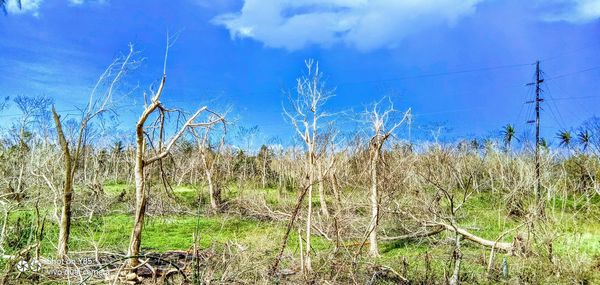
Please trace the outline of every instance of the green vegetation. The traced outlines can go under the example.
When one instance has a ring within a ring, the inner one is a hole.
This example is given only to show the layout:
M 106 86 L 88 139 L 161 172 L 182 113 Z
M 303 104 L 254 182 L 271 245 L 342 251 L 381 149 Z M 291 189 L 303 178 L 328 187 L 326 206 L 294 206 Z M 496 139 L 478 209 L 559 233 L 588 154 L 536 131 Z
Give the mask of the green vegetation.
M 491 280 L 508 283 L 526 280 L 547 283 L 560 283 L 566 281 L 558 274 L 549 274 L 542 279 L 539 272 L 543 268 L 561 268 L 573 282 L 583 282 L 600 279 L 600 272 L 592 267 L 598 266 L 600 254 L 600 220 L 587 218 L 600 216 L 600 204 L 596 199 L 589 201 L 593 206 L 582 212 L 582 201 L 575 196 L 557 199 L 547 205 L 548 221 L 544 224 L 554 237 L 553 250 L 553 261 L 548 260 L 539 264 L 543 257 L 532 255 L 528 257 L 510 256 L 500 252 L 495 258 Z M 286 221 L 264 221 L 232 214 L 208 214 L 203 211 L 198 214 L 154 216 L 147 217 L 142 248 L 144 252 L 166 252 L 176 250 L 192 250 L 194 233 L 197 227 L 200 236 L 199 245 L 202 250 L 224 251 L 230 245 L 247 255 L 263 258 L 263 264 L 272 260 L 283 238 Z M 446 242 L 454 237 L 449 231 L 431 238 L 380 242 L 381 256 L 374 260 L 359 256 L 358 263 L 376 264 L 390 268 L 408 278 L 430 282 L 441 279 L 448 270 L 448 258 L 452 253 L 452 245 Z M 98 248 L 104 251 L 126 253 L 132 223 L 132 215 L 113 213 L 95 217 L 90 222 L 83 217 L 76 219 L 73 225 L 70 247 L 71 252 L 90 252 Z M 520 222 L 510 217 L 501 200 L 493 199 L 490 193 L 480 193 L 475 195 L 465 204 L 460 225 L 478 236 L 493 240 L 502 234 L 505 230 L 517 227 Z M 462 281 L 476 283 L 486 279 L 490 251 L 475 244 L 466 241 L 463 245 L 464 263 Z M 294 195 L 285 195 L 283 200 L 276 188 L 261 189 L 257 187 L 245 191 L 246 195 L 263 199 L 269 206 L 276 207 L 281 203 L 293 203 Z M 51 257 L 55 252 L 55 241 L 58 234 L 57 225 L 48 222 L 42 244 L 41 255 Z M 200 191 L 205 191 L 203 186 L 186 185 L 172 189 L 177 197 L 186 203 L 193 203 Z M 322 237 L 314 237 L 313 246 L 316 258 L 324 258 L 335 251 L 335 243 Z M 345 239 L 340 254 L 349 258 L 355 255 L 360 246 L 361 238 Z M 10 218 L 16 226 L 34 218 L 32 211 L 20 211 L 12 214 Z M 131 191 L 131 186 L 126 184 L 107 184 L 104 188 L 108 195 L 115 197 L 123 190 Z M 292 231 L 286 252 L 296 256 L 299 252 L 299 238 L 296 231 Z M 505 257 L 510 270 L 508 278 L 502 278 L 500 268 Z M 512 240 L 514 232 L 506 234 L 504 240 Z M 332 268 L 320 267 L 321 273 L 326 274 Z M 324 266 L 328 261 L 318 259 L 317 264 Z M 570 266 L 570 261 L 576 261 L 581 266 Z M 114 208 L 122 208 L 126 202 L 122 202 Z M 16 248 L 26 244 L 23 240 Z M 29 238 L 26 233 L 22 238 Z

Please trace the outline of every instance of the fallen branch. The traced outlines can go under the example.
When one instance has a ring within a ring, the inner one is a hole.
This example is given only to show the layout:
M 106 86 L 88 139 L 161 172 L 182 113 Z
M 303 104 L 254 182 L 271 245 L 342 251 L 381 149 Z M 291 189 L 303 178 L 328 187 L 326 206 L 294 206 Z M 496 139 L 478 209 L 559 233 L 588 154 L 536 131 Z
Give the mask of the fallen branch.
M 476 243 L 487 247 L 494 248 L 508 252 L 512 252 L 514 248 L 513 243 L 494 241 L 484 239 L 480 237 L 474 235 L 461 228 L 452 226 L 444 223 L 438 222 L 433 222 L 425 225 L 432 227 L 442 227 L 447 230 L 457 233 L 461 235 L 466 239 Z
M 383 241 L 393 241 L 411 239 L 426 237 L 427 237 L 438 234 L 438 233 L 442 232 L 445 228 L 441 226 L 431 231 L 425 232 L 420 231 L 404 235 L 392 237 L 381 237 L 380 240 Z
M 276 274 L 285 249 L 287 245 L 288 240 L 290 233 L 300 209 L 302 203 L 307 193 L 310 186 L 311 185 L 304 187 L 298 199 L 291 216 L 289 221 L 287 227 L 279 252 L 270 270 L 269 275 L 272 276 Z M 302 250 L 299 251 L 302 252 Z

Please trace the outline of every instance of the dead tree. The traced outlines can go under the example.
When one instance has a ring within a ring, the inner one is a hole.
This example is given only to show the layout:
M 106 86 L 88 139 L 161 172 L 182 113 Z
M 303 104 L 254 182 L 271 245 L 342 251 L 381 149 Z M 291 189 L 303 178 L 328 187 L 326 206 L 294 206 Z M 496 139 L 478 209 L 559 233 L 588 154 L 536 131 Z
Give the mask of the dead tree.
M 291 122 L 304 143 L 306 148 L 305 171 L 306 178 L 308 204 L 306 220 L 306 229 L 305 252 L 303 268 L 308 273 L 312 272 L 311 260 L 310 256 L 311 252 L 312 209 L 312 194 L 313 186 L 317 178 L 317 168 L 316 153 L 318 129 L 318 121 L 329 115 L 321 110 L 324 104 L 333 94 L 332 92 L 324 89 L 324 84 L 320 82 L 322 75 L 319 71 L 318 63 L 315 65 L 313 60 L 307 60 L 305 63 L 307 70 L 307 75 L 301 78 L 297 79 L 296 98 L 290 98 L 293 114 L 284 109 L 284 112 Z M 321 204 L 322 214 L 327 215 L 328 212 L 324 197 L 321 197 Z M 304 194 L 300 197 L 304 198 Z
M 261 180 L 261 185 L 263 189 L 266 189 L 267 185 L 267 181 L 268 175 L 270 169 L 269 168 L 272 157 L 272 152 L 271 146 L 263 145 L 262 145 L 257 155 L 257 159 L 259 159 L 258 163 L 260 164 Z
M 165 113 L 174 111 L 165 108 L 159 100 L 162 94 L 166 81 L 166 67 L 168 51 L 171 45 L 171 39 L 168 36 L 165 54 L 164 63 L 163 74 L 157 91 L 152 94 L 149 104 L 147 102 L 144 110 L 136 123 L 136 142 L 134 174 L 135 186 L 135 210 L 134 223 L 130 239 L 128 255 L 134 257 L 139 255 L 142 238 L 142 234 L 146 209 L 147 197 L 147 187 L 145 179 L 146 172 L 146 168 L 152 164 L 160 161 L 171 153 L 173 147 L 186 131 L 192 128 L 207 128 L 225 120 L 222 116 L 210 110 L 205 106 L 201 107 L 187 119 L 174 135 L 167 142 L 164 138 Z M 146 131 L 145 126 L 148 119 L 157 112 L 158 116 L 155 126 L 159 126 L 159 137 L 157 142 L 153 143 L 146 141 Z M 197 122 L 196 120 L 203 112 L 212 114 L 206 122 Z M 148 157 L 146 154 L 146 149 L 148 145 L 156 147 L 154 155 Z M 139 263 L 138 258 L 132 258 L 128 260 L 131 268 L 135 268 Z
M 381 101 L 374 104 L 371 110 L 365 111 L 366 119 L 369 123 L 372 134 L 368 144 L 370 160 L 369 158 L 370 194 L 371 218 L 368 230 L 369 236 L 369 254 L 372 256 L 379 256 L 377 240 L 377 227 L 380 215 L 380 200 L 378 192 L 378 168 L 381 168 L 382 150 L 385 143 L 394 132 L 407 118 L 409 111 L 406 112 L 401 119 L 395 122 L 393 117 L 398 111 L 394 109 L 392 102 L 389 100 L 389 107 L 382 109 Z
M 417 175 L 423 178 L 425 183 L 433 187 L 434 195 L 430 201 L 417 202 L 427 206 L 431 216 L 428 221 L 424 221 L 424 226 L 451 231 L 454 235 L 454 247 L 452 258 L 454 266 L 453 271 L 448 284 L 458 284 L 462 257 L 461 246 L 463 238 L 483 246 L 514 253 L 516 240 L 512 243 L 500 242 L 502 235 L 495 241 L 483 239 L 468 232 L 460 226 L 457 213 L 462 209 L 472 195 L 480 190 L 483 170 L 483 159 L 475 153 L 456 151 L 450 148 L 435 148 L 427 153 L 423 154 L 418 165 Z
M 212 129 L 212 126 L 207 126 L 202 135 L 198 135 L 198 133 L 192 129 L 191 131 L 196 139 L 198 145 L 201 163 L 207 182 L 211 207 L 213 211 L 218 211 L 221 205 L 221 186 L 215 173 L 217 170 L 221 151 L 224 144 L 224 135 L 221 137 L 218 148 L 215 152 L 210 149 L 210 133 Z M 226 125 L 223 124 L 225 130 Z
M 73 197 L 73 183 L 80 159 L 87 143 L 89 123 L 95 118 L 101 116 L 104 112 L 109 112 L 112 103 L 113 95 L 117 90 L 118 86 L 126 72 L 136 65 L 136 61 L 133 59 L 134 53 L 133 46 L 130 44 L 128 54 L 113 61 L 102 74 L 89 95 L 87 106 L 82 112 L 81 118 L 76 136 L 78 137 L 74 143 L 74 147 L 70 147 L 68 139 L 63 130 L 63 126 L 59 115 L 54 107 L 51 108 L 59 142 L 63 154 L 64 172 L 62 207 L 60 221 L 57 254 L 59 258 L 65 258 L 68 252 L 68 246 L 71 222 L 71 206 Z
M 32 125 L 36 124 L 41 120 L 40 116 L 47 111 L 47 107 L 52 104 L 53 99 L 41 96 L 31 97 L 23 96 L 14 97 L 14 102 L 22 114 L 17 125 L 18 130 L 18 164 L 19 168 L 16 183 L 15 196 L 18 202 L 24 195 L 24 180 L 25 170 L 27 165 L 26 158 L 27 154 L 30 149 L 29 143 L 31 139 Z

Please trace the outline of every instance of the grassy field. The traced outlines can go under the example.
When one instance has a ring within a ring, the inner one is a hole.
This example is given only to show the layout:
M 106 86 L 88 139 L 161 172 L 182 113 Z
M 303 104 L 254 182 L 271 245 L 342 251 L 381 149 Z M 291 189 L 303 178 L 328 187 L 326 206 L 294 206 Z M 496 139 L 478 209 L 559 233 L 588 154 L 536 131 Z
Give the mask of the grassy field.
M 600 282 L 600 237 L 599 200 L 590 201 L 594 206 L 584 213 L 580 203 L 591 203 L 568 198 L 564 200 L 555 200 L 548 204 L 548 238 L 553 240 L 552 253 L 546 257 L 539 254 L 523 257 L 510 256 L 500 253 L 496 257 L 493 268 L 495 282 L 511 283 L 516 280 L 554 282 L 559 283 Z M 276 255 L 286 228 L 286 221 L 268 221 L 244 217 L 230 213 L 210 214 L 200 210 L 199 214 L 152 216 L 147 217 L 143 235 L 142 250 L 146 252 L 165 252 L 173 250 L 189 250 L 193 245 L 193 235 L 198 230 L 201 248 L 221 251 L 232 248 L 261 262 L 260 270 L 266 270 Z M 356 253 L 362 240 L 349 238 L 344 239 L 345 247 L 338 252 L 357 262 L 371 263 L 375 266 L 386 266 L 413 280 L 441 280 L 451 268 L 448 257 L 452 254 L 452 245 L 449 241 L 453 236 L 449 233 L 444 233 L 428 239 L 380 242 L 381 256 L 374 261 Z M 90 220 L 82 217 L 73 222 L 70 251 L 84 253 L 98 249 L 104 252 L 126 253 L 133 220 L 132 215 L 120 212 L 127 206 L 123 203 L 111 206 L 114 211 L 102 216 L 96 216 Z M 473 233 L 487 239 L 494 240 L 504 231 L 518 226 L 520 222 L 509 217 L 507 211 L 489 194 L 476 194 L 466 204 L 459 223 Z M 474 282 L 485 280 L 489 258 L 489 250 L 469 242 L 463 242 L 463 280 Z M 327 256 L 334 253 L 335 243 L 317 235 L 313 241 L 313 249 L 318 270 L 325 274 L 331 274 L 334 269 L 328 264 Z M 242 195 L 262 199 L 270 206 L 275 207 L 280 203 L 293 204 L 294 194 L 282 194 L 275 189 L 253 189 L 244 189 Z M 54 255 L 58 233 L 56 224 L 47 223 L 41 249 L 42 256 L 50 257 Z M 283 265 L 298 270 L 299 238 L 296 231 L 292 231 L 286 253 L 291 257 Z M 184 204 L 193 205 L 201 187 L 183 186 L 174 189 L 174 193 Z M 132 186 L 123 184 L 111 184 L 104 187 L 108 197 L 116 197 L 123 191 L 132 191 Z M 34 216 L 28 211 L 20 211 L 11 215 L 12 222 L 27 222 Z M 570 272 L 568 277 L 549 274 L 541 279 L 540 273 L 546 268 L 552 273 L 552 268 L 562 267 L 562 272 Z M 508 266 L 508 277 L 500 277 L 502 264 L 504 257 Z M 235 187 L 225 194 L 226 200 L 241 194 Z M 511 241 L 515 232 L 509 232 L 503 240 Z M 586 266 L 571 266 L 570 264 L 585 264 Z M 23 244 L 28 237 L 23 235 Z M 318 208 L 318 198 L 314 203 Z

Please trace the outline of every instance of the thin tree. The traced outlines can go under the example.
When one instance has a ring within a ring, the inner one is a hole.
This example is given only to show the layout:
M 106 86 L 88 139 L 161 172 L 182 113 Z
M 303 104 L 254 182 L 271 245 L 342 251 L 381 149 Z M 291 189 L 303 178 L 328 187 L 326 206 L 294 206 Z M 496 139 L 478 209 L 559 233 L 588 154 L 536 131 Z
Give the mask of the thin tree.
M 114 182 L 118 182 L 119 178 L 120 168 L 120 162 L 122 158 L 124 150 L 123 142 L 120 140 L 118 140 L 114 142 L 110 152 L 111 152 L 111 158 L 113 165 L 112 164 L 113 170 L 113 180 Z
M 136 123 L 136 143 L 134 177 L 135 183 L 135 211 L 134 222 L 129 244 L 128 255 L 130 256 L 129 263 L 132 269 L 139 265 L 139 261 L 137 257 L 140 253 L 140 248 L 142 240 L 142 234 L 146 209 L 147 197 L 147 187 L 145 178 L 146 172 L 146 168 L 152 164 L 160 161 L 171 153 L 173 147 L 189 128 L 205 128 L 224 121 L 223 117 L 214 112 L 209 110 L 206 106 L 201 107 L 186 120 L 169 140 L 164 140 L 165 113 L 174 111 L 165 108 L 160 100 L 167 78 L 166 74 L 167 58 L 169 49 L 172 45 L 172 38 L 167 35 L 167 41 L 164 60 L 163 73 L 158 89 L 153 93 L 149 103 L 147 102 L 144 110 Z M 154 125 L 159 127 L 159 137 L 157 142 L 153 143 L 146 141 L 146 131 L 145 126 L 148 119 L 155 113 L 158 113 L 157 121 Z M 203 113 L 210 113 L 211 116 L 207 122 L 196 122 L 196 119 Z M 155 154 L 149 157 L 146 154 L 147 145 L 156 146 Z
M 378 168 L 381 168 L 381 162 L 383 154 L 383 148 L 385 143 L 395 131 L 408 117 L 410 110 L 404 113 L 402 118 L 394 120 L 393 116 L 400 112 L 394 109 L 393 104 L 390 99 L 388 107 L 382 106 L 381 102 L 374 103 L 371 110 L 365 110 L 365 116 L 370 126 L 371 136 L 369 142 L 369 158 L 370 194 L 371 218 L 368 230 L 369 236 L 369 254 L 372 256 L 379 256 L 377 240 L 377 227 L 380 215 L 380 198 L 378 193 L 379 187 Z
M 132 45 L 130 43 L 128 53 L 125 55 L 114 60 L 105 70 L 96 83 L 89 96 L 86 108 L 82 110 L 81 118 L 76 136 L 77 136 L 73 146 L 71 147 L 63 129 L 63 124 L 61 121 L 61 117 L 53 106 L 52 111 L 54 121 L 57 132 L 58 139 L 63 155 L 64 172 L 63 191 L 63 201 L 61 213 L 59 232 L 57 254 L 58 258 L 66 258 L 68 253 L 68 247 L 71 223 L 71 206 L 73 197 L 73 182 L 80 160 L 82 154 L 86 148 L 90 123 L 94 118 L 98 117 L 107 112 L 110 112 L 114 93 L 116 93 L 124 75 L 138 64 L 133 58 L 135 53 Z
M 316 63 L 312 59 L 304 61 L 307 69 L 307 75 L 297 79 L 296 94 L 295 98 L 289 96 L 290 104 L 293 110 L 289 111 L 284 108 L 284 113 L 289 119 L 293 125 L 297 133 L 305 144 L 306 150 L 306 158 L 304 163 L 306 179 L 307 194 L 299 196 L 303 199 L 306 195 L 308 202 L 306 221 L 306 233 L 303 261 L 303 268 L 306 274 L 312 272 L 311 257 L 312 206 L 312 194 L 313 186 L 316 181 L 316 147 L 318 131 L 318 124 L 319 120 L 329 115 L 321 110 L 325 102 L 334 94 L 330 91 L 324 89 L 324 83 L 320 82 L 322 74 L 319 70 L 318 62 Z M 320 207 L 326 207 L 326 203 L 322 203 Z M 324 196 L 321 201 L 325 202 Z
M 258 161 L 260 165 L 261 171 L 261 183 L 262 189 L 266 189 L 267 185 L 267 181 L 268 167 L 270 163 L 271 155 L 271 151 L 268 146 L 263 144 L 260 148 L 257 155 Z
M 218 163 L 221 156 L 221 152 L 224 142 L 225 135 L 222 136 L 216 150 L 212 150 L 210 144 L 210 134 L 213 126 L 207 126 L 202 134 L 200 135 L 192 129 L 191 130 L 195 138 L 198 145 L 199 153 L 206 180 L 207 180 L 209 195 L 211 207 L 213 211 L 219 211 L 221 204 L 221 186 L 217 179 L 215 172 L 217 171 Z M 226 126 L 223 121 L 224 130 L 226 131 Z M 216 117 L 212 119 L 217 119 Z
M 52 104 L 53 100 L 47 97 L 41 96 L 30 97 L 26 96 L 16 96 L 13 101 L 21 113 L 18 123 L 14 127 L 16 133 L 18 133 L 18 150 L 19 172 L 17 178 L 16 187 L 17 197 L 20 197 L 24 190 L 24 176 L 27 163 L 25 158 L 30 149 L 30 141 L 32 137 L 32 126 L 42 120 L 40 117 L 42 115 L 47 111 L 47 107 Z

